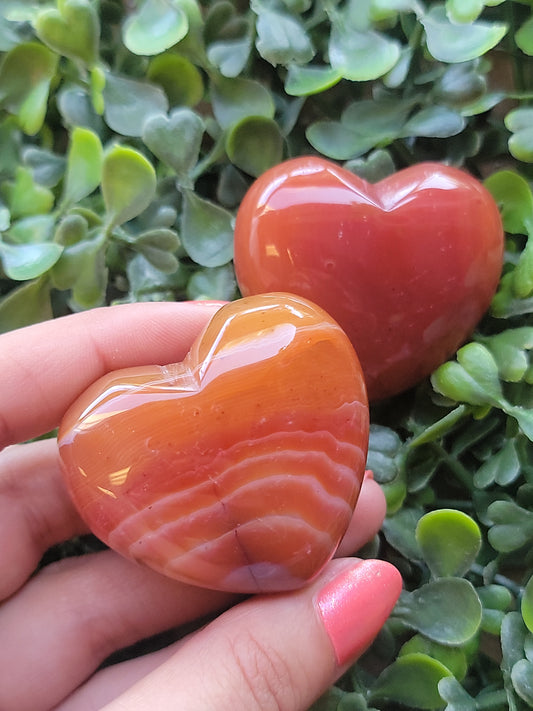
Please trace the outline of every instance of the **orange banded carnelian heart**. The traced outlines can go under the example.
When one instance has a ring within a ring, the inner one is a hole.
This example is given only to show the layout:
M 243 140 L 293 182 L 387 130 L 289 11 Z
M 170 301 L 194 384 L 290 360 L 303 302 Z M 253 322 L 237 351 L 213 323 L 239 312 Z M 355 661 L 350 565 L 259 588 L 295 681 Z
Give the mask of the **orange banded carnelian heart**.
M 270 592 L 297 588 L 315 576 L 332 556 L 351 518 L 364 472 L 368 435 L 368 411 L 365 386 L 357 357 L 345 333 L 324 311 L 304 299 L 281 293 L 244 298 L 219 309 L 181 364 L 124 369 L 102 377 L 69 408 L 57 436 L 66 484 L 79 511 L 93 532 L 112 548 L 171 577 L 204 587 L 237 592 Z

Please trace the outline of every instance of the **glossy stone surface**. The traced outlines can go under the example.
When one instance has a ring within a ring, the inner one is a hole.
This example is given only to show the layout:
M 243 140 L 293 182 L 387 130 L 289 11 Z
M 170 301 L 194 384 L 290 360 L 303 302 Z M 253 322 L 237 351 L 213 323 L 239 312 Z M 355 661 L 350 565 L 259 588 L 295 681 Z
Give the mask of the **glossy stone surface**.
M 305 300 L 282 293 L 244 298 L 220 308 L 181 364 L 124 369 L 102 377 L 69 408 L 57 436 L 64 476 L 74 502 L 93 532 L 112 548 L 171 577 L 205 587 L 238 592 L 278 591 L 296 588 L 313 578 L 332 556 L 350 520 L 363 477 L 368 437 L 368 412 L 365 388 L 357 356 L 343 330 L 322 310 Z
M 305 156 L 286 161 L 264 172 L 251 186 L 239 208 L 235 228 L 235 272 L 243 296 L 274 291 L 288 291 L 314 301 L 335 318 L 351 339 L 362 365 L 370 401 L 379 400 L 397 394 L 415 385 L 456 352 L 488 309 L 498 284 L 503 262 L 504 236 L 498 207 L 485 186 L 464 171 L 434 163 L 419 163 L 396 173 L 375 184 L 368 183 L 347 170 L 317 156 Z

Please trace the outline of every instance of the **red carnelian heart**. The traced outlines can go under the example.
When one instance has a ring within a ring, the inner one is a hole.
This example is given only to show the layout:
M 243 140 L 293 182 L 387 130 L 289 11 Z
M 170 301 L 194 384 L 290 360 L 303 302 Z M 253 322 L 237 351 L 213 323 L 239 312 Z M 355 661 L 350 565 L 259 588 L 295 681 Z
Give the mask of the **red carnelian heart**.
M 365 386 L 357 357 L 345 333 L 324 311 L 307 301 L 284 293 L 245 298 L 224 306 L 215 315 L 181 364 L 123 369 L 102 377 L 69 408 L 57 436 L 66 483 L 77 508 L 93 532 L 112 548 L 171 577 L 205 587 L 236 592 L 269 592 L 297 588 L 315 576 L 332 556 L 351 518 L 364 472 L 369 425 Z
M 235 268 L 242 295 L 276 291 L 291 292 L 312 300 L 335 318 L 353 342 L 364 372 L 370 401 L 391 396 L 414 385 L 452 355 L 472 331 L 489 306 L 499 280 L 503 256 L 503 230 L 497 206 L 484 186 L 464 171 L 430 162 L 412 166 L 372 185 L 347 170 L 316 156 L 291 159 L 263 173 L 250 188 L 238 211 L 235 229 Z

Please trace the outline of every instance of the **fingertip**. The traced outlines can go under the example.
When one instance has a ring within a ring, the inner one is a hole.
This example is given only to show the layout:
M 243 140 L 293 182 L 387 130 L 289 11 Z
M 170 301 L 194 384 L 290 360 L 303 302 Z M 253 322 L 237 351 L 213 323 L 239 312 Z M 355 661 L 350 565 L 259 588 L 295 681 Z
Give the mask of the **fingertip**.
M 373 478 L 365 476 L 353 516 L 336 553 L 336 557 L 350 556 L 371 540 L 380 530 L 386 514 L 386 500 L 382 488 Z
M 354 561 L 350 566 L 343 564 L 335 576 L 329 579 L 318 592 L 315 599 L 315 605 L 320 619 L 333 648 L 337 667 L 342 668 L 356 661 L 372 642 L 390 615 L 402 590 L 402 579 L 398 570 L 388 562 L 379 560 Z

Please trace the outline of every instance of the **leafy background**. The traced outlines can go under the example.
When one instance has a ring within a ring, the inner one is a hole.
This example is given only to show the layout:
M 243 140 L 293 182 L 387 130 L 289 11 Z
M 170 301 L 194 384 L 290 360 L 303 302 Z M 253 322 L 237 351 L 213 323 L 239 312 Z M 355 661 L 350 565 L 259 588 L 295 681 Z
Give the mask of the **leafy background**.
M 431 158 L 464 167 L 484 181 L 501 208 L 507 238 L 504 272 L 490 311 L 471 341 L 417 389 L 372 408 L 369 464 L 387 494 L 388 512 L 382 532 L 364 553 L 393 561 L 402 572 L 406 587 L 394 613 L 368 654 L 313 706 L 315 711 L 411 708 L 465 711 L 533 708 L 533 237 L 533 198 L 530 188 L 533 159 L 533 2 L 529 0 L 452 0 L 422 3 L 415 0 L 270 0 L 197 2 L 193 0 L 56 0 L 2 0 L 0 31 L 0 332 L 64 314 L 105 304 L 144 300 L 231 299 L 239 296 L 232 265 L 233 224 L 238 204 L 255 176 L 287 157 L 313 152 L 327 156 L 372 181 L 410 164 Z

